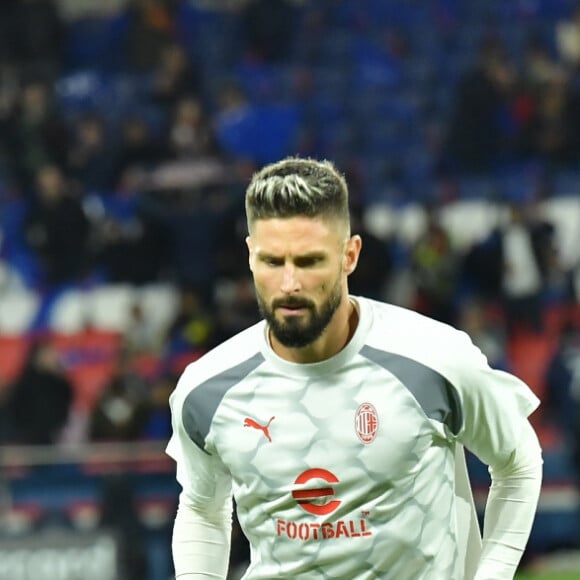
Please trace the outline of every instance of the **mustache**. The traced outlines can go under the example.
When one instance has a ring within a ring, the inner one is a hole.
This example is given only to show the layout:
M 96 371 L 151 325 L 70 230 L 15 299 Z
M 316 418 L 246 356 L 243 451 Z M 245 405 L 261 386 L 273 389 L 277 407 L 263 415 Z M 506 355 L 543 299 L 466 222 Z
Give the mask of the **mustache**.
M 313 308 L 313 303 L 307 299 L 295 297 L 288 297 L 281 299 L 277 299 L 272 302 L 272 308 L 275 309 L 280 307 L 299 308 Z

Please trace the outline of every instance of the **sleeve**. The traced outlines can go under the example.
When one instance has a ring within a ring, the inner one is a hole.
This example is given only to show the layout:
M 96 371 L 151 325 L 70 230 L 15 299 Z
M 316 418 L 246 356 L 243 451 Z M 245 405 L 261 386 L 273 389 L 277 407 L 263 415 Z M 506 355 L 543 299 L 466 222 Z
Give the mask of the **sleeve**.
M 189 437 L 183 425 L 181 414 L 180 398 L 176 391 L 170 401 L 172 416 L 173 433 L 166 450 L 167 454 L 176 461 L 176 477 L 182 488 L 173 531 L 172 548 L 176 579 L 183 580 L 206 580 L 225 579 L 227 575 L 230 549 L 232 504 L 231 479 L 225 467 L 218 457 L 210 455 L 198 447 Z
M 483 546 L 475 580 L 504 580 L 513 578 L 528 540 L 536 510 L 540 491 L 542 472 L 542 458 L 540 444 L 527 416 L 538 407 L 539 401 L 526 384 L 512 374 L 490 368 L 484 356 L 469 342 L 460 352 L 464 355 L 457 366 L 456 387 L 461 401 L 462 425 L 458 440 L 488 466 L 492 482 L 485 509 Z
M 536 434 L 528 422 L 524 427 L 517 447 L 507 464 L 500 468 L 490 467 L 492 483 L 485 509 L 483 543 L 481 556 L 474 580 L 496 580 L 513 578 L 527 542 L 534 518 L 541 487 L 542 475 L 541 449 Z
M 448 376 L 460 399 L 461 426 L 458 436 L 458 440 L 488 466 L 501 466 L 507 463 L 513 451 L 517 448 L 523 427 L 528 422 L 528 418 L 539 405 L 539 399 L 524 382 L 511 373 L 491 368 L 483 354 L 471 341 L 465 333 L 459 332 L 459 342 L 446 345 L 454 355 L 455 360 L 451 363 L 452 369 Z

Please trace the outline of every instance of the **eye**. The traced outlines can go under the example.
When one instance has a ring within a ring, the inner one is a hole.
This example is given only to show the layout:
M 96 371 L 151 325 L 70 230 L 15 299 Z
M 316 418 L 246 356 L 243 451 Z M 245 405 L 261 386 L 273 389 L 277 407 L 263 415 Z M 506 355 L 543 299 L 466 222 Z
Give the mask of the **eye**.
M 295 261 L 296 266 L 303 268 L 307 268 L 315 266 L 322 261 L 322 258 L 318 256 L 309 256 L 305 257 L 299 258 Z
M 273 267 L 277 267 L 281 266 L 285 263 L 282 259 L 270 256 L 264 256 L 261 261 L 268 266 Z

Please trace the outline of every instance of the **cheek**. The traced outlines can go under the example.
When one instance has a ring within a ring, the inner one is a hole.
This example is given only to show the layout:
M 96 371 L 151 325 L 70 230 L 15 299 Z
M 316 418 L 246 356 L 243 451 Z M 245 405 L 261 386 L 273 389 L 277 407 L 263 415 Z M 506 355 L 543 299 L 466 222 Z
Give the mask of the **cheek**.
M 335 286 L 337 281 L 336 277 L 329 274 L 327 274 L 323 276 L 318 276 L 311 279 L 309 285 L 304 285 L 304 288 L 308 290 L 314 294 L 325 298 L 327 294 L 332 291 Z
M 257 291 L 262 295 L 267 294 L 271 294 L 275 289 L 278 282 L 275 276 L 270 273 L 266 274 L 258 269 L 253 272 L 254 283 Z

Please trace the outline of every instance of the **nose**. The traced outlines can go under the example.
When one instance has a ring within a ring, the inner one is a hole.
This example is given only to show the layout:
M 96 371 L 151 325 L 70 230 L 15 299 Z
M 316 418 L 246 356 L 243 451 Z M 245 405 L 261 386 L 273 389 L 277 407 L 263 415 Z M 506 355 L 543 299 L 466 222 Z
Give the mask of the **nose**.
M 289 264 L 284 267 L 284 268 L 281 286 L 281 291 L 287 294 L 295 293 L 300 290 L 300 284 L 298 280 L 296 268 L 293 265 Z

